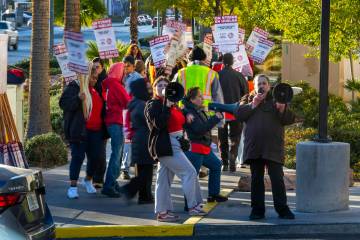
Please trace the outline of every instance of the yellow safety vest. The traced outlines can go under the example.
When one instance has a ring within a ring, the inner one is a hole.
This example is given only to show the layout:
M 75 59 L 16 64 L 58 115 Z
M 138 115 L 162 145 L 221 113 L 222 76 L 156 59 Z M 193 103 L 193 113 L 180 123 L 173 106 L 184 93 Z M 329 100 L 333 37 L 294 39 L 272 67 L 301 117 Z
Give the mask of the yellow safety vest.
M 185 90 L 186 93 L 188 89 L 195 87 L 199 87 L 201 92 L 202 92 L 204 99 L 204 105 L 208 107 L 208 104 L 211 100 L 211 88 L 212 82 L 217 75 L 218 73 L 215 71 L 206 66 L 198 65 L 191 65 L 178 71 L 178 82 L 182 84 Z

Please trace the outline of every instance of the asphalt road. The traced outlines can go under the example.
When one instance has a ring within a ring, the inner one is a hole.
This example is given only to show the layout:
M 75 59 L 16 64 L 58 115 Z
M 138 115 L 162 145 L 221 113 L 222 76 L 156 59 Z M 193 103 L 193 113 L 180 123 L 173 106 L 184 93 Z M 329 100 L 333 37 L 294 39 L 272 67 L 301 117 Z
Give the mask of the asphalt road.
M 8 64 L 13 64 L 22 60 L 30 57 L 31 41 L 32 29 L 25 27 L 18 29 L 19 35 L 19 42 L 18 51 L 10 50 L 8 53 Z M 129 27 L 118 24 L 113 24 L 114 28 L 116 39 L 125 42 L 129 42 L 130 36 L 129 31 Z M 151 24 L 146 26 L 139 26 L 138 28 L 139 34 L 139 38 L 142 38 L 152 36 L 156 34 L 156 29 L 152 29 Z M 55 27 L 54 32 L 54 44 L 63 42 L 63 27 Z M 82 32 L 86 41 L 91 40 L 96 40 L 92 29 L 88 28 L 83 28 Z

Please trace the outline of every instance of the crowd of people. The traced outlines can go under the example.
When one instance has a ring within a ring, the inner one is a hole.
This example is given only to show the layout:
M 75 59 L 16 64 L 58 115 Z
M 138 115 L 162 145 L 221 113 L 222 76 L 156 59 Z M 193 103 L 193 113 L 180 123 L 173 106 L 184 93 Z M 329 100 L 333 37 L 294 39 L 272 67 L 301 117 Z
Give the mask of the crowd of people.
M 86 175 L 81 184 L 89 194 L 97 194 L 97 188 L 101 188 L 101 193 L 109 197 L 131 199 L 138 195 L 138 204 L 154 204 L 155 213 L 158 221 L 170 222 L 178 220 L 171 199 L 171 185 L 175 175 L 180 179 L 184 197 L 184 210 L 192 216 L 203 216 L 207 214 L 203 207 L 204 200 L 200 190 L 199 174 L 201 167 L 209 170 L 207 202 L 223 202 L 229 199 L 225 196 L 220 195 L 221 171 L 236 172 L 236 159 L 242 159 L 241 164 L 249 164 L 251 171 L 251 204 L 252 210 L 249 218 L 253 220 L 265 218 L 264 189 L 264 172 L 267 168 L 271 180 L 275 208 L 280 218 L 293 219 L 294 215 L 287 205 L 282 166 L 284 161 L 284 126 L 293 123 L 295 117 L 286 105 L 275 102 L 271 95 L 269 79 L 265 74 L 246 79 L 243 75 L 232 68 L 234 61 L 232 54 L 228 53 L 221 56 L 212 68 L 205 65 L 206 54 L 199 46 L 194 47 L 186 58 L 178 62 L 170 76 L 164 75 L 163 69 L 156 69 L 150 56 L 145 62 L 139 47 L 135 44 L 131 44 L 123 61 L 112 64 L 107 72 L 102 59 L 96 58 L 89 63 L 89 75 L 81 82 L 77 79 L 66 86 L 58 104 L 64 112 L 64 126 L 65 136 L 70 145 L 71 159 L 69 172 L 70 186 L 67 191 L 67 198 L 74 199 L 79 197 L 78 182 L 82 164 L 87 157 Z M 165 90 L 171 82 L 179 82 L 183 87 L 186 93 L 180 102 L 173 102 L 164 96 Z M 207 111 L 207 105 L 211 102 L 230 104 L 238 103 L 235 114 Z M 211 132 L 217 126 L 220 158 L 214 152 Z M 111 146 L 110 160 L 106 164 L 106 146 L 109 141 Z M 151 193 L 154 170 L 157 165 L 155 188 L 155 194 Z M 120 177 L 129 181 L 124 185 L 120 186 L 117 180 Z M 131 178 L 129 168 L 135 166 L 135 176 Z

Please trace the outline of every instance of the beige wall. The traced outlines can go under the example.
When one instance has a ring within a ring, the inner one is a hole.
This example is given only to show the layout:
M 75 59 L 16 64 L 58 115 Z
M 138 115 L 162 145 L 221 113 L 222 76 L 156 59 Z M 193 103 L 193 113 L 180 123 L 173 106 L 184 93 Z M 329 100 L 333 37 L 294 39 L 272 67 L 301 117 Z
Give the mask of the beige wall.
M 283 43 L 282 50 L 282 80 L 296 83 L 302 80 L 309 82 L 312 87 L 319 89 L 320 69 L 320 64 L 318 58 L 308 58 L 304 56 L 309 52 L 309 48 L 303 45 L 290 43 Z M 338 63 L 330 62 L 329 69 L 329 92 L 342 97 L 346 100 L 351 100 L 351 93 L 344 89 L 343 86 L 347 79 L 351 78 L 350 65 L 349 60 L 345 59 Z M 360 77 L 360 66 L 359 61 L 354 61 L 354 68 L 355 78 Z

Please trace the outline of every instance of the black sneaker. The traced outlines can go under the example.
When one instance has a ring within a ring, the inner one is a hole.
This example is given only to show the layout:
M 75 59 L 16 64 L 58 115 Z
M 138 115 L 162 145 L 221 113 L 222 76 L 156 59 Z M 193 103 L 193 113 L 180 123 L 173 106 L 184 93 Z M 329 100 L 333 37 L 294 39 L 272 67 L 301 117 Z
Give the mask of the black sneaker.
M 260 220 L 265 218 L 265 215 L 264 214 L 256 213 L 253 211 L 252 211 L 249 217 L 249 220 Z
M 223 165 L 222 170 L 223 171 L 229 171 L 229 166 L 227 165 Z
M 279 213 L 279 218 L 282 219 L 286 219 L 290 220 L 295 219 L 295 215 L 292 213 L 290 209 L 285 210 L 283 213 Z
M 103 183 L 101 183 L 93 182 L 93 186 L 97 189 L 103 188 Z
M 229 171 L 232 172 L 236 172 L 236 166 L 230 166 L 230 167 Z
M 208 176 L 208 171 L 200 171 L 199 174 L 199 178 L 204 178 Z
M 214 201 L 219 202 L 224 202 L 228 200 L 228 197 L 223 196 L 219 195 L 215 195 L 217 196 L 210 196 L 207 198 L 207 202 L 216 202 Z
M 114 189 L 104 188 L 103 188 L 101 192 L 102 194 L 107 196 L 111 198 L 118 198 L 122 195 L 119 192 Z

